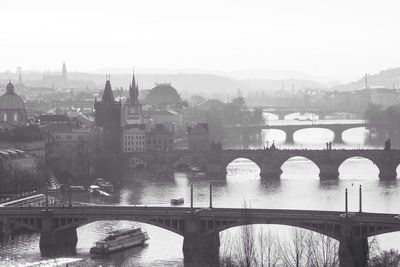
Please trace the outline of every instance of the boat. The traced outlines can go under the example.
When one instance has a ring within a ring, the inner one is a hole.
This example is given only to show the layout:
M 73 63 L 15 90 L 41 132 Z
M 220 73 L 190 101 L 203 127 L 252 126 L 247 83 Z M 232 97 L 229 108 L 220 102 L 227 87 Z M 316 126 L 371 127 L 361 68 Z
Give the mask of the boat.
M 95 246 L 90 249 L 90 254 L 107 254 L 126 249 L 136 246 L 144 244 L 145 241 L 149 239 L 147 232 L 141 230 L 141 228 L 133 228 L 131 229 L 123 229 L 114 231 L 107 233 L 108 235 L 106 238 L 95 243 Z
M 170 200 L 170 203 L 173 205 L 179 205 L 184 204 L 184 198 L 174 198 Z
M 111 182 L 107 181 L 102 178 L 98 178 L 94 181 L 94 185 L 98 186 L 101 188 L 99 189 L 108 193 L 112 193 L 113 191 L 113 186 Z

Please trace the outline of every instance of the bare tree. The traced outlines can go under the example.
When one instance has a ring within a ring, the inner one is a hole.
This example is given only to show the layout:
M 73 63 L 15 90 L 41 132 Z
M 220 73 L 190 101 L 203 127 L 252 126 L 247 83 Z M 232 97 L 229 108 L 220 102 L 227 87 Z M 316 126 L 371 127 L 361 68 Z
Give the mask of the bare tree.
M 238 266 L 235 262 L 234 255 L 235 253 L 234 248 L 236 248 L 232 246 L 234 240 L 234 236 L 231 233 L 227 232 L 222 232 L 220 237 L 222 241 L 221 245 L 220 256 L 220 267 L 229 267 Z
M 237 260 L 239 266 L 248 267 L 257 266 L 256 255 L 257 250 L 256 252 L 255 232 L 254 225 L 248 224 L 247 224 L 241 227 L 240 235 L 240 238 L 237 239 L 237 249 L 238 247 Z
M 286 267 L 300 267 L 305 260 L 306 254 L 307 253 L 306 234 L 305 230 L 300 229 L 296 228 L 293 228 L 289 237 L 289 239 L 283 242 L 279 241 L 279 247 L 281 251 L 281 259 Z
M 263 267 L 273 267 L 277 266 L 277 265 L 279 261 L 279 256 L 280 256 L 277 248 L 278 244 L 278 239 L 276 235 L 272 233 L 270 229 L 269 228 L 268 232 L 264 232 L 262 228 L 260 228 L 258 234 L 257 233 L 258 253 L 258 266 Z
M 339 247 L 339 243 L 335 240 L 329 237 L 322 234 L 310 232 L 307 236 L 307 241 L 306 239 L 307 247 L 307 266 L 322 267 L 335 267 L 339 265 L 338 251 Z

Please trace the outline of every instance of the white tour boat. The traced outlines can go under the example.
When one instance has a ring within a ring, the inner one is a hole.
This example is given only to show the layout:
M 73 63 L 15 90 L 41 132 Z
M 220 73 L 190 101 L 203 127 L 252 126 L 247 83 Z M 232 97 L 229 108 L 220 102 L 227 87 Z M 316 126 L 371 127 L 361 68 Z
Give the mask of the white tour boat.
M 141 245 L 147 240 L 149 239 L 147 232 L 143 232 L 140 228 L 135 228 L 131 229 L 123 229 L 115 231 L 109 232 L 106 238 L 95 243 L 95 246 L 90 249 L 90 254 L 106 254 L 126 249 L 134 246 Z

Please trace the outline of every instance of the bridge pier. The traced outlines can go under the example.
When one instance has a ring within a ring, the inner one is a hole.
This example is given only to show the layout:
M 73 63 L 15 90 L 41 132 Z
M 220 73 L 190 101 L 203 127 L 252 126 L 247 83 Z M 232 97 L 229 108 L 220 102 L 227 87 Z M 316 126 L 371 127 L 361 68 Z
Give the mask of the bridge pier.
M 184 261 L 184 265 L 188 267 L 215 267 L 219 266 L 219 254 L 220 242 L 219 233 L 202 234 L 198 233 L 188 233 L 184 235 L 183 247 Z
M 396 171 L 398 164 L 386 163 L 387 164 L 382 164 L 378 165 L 379 171 L 379 176 L 380 180 L 386 181 L 395 180 L 397 177 L 397 171 Z
M 286 130 L 285 132 L 286 136 L 285 143 L 289 144 L 293 144 L 294 142 L 294 131 L 292 131 Z
M 368 239 L 366 238 L 356 237 L 350 236 L 340 240 L 339 248 L 339 257 L 340 267 L 362 267 L 367 266 L 367 263 L 369 255 L 369 250 Z
M 42 220 L 40 240 L 39 244 L 41 253 L 45 255 L 51 255 L 55 254 L 59 252 L 74 254 L 76 251 L 76 245 L 78 240 L 77 235 L 76 228 L 69 228 L 64 230 L 56 231 L 53 227 L 53 218 L 51 209 L 46 211 L 42 211 Z
M 188 267 L 219 267 L 219 253 L 220 243 L 219 232 L 206 232 L 204 228 L 201 225 L 200 219 L 193 215 L 186 219 L 185 224 L 185 229 L 183 245 L 184 265 Z
M 273 164 L 264 162 L 260 165 L 261 164 L 257 164 L 260 166 L 260 177 L 266 180 L 276 180 L 280 179 L 280 175 L 282 174 L 281 165 L 282 164 Z
M 333 143 L 340 144 L 344 143 L 343 138 L 342 140 L 342 135 L 343 131 L 341 129 L 340 131 L 336 130 L 335 132 L 334 130 L 334 138 Z
M 337 180 L 339 177 L 339 165 L 331 162 L 327 162 L 329 163 L 318 163 L 317 166 L 319 167 L 320 171 L 319 176 L 321 181 Z

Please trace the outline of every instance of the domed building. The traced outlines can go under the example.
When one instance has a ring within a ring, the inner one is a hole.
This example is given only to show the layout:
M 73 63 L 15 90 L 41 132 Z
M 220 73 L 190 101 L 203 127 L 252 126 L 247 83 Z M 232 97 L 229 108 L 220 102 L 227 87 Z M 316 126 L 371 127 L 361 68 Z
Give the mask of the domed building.
M 6 93 L 0 97 L 0 121 L 8 123 L 14 126 L 23 126 L 27 124 L 27 116 L 25 106 L 23 101 L 21 97 L 15 93 L 14 89 L 14 85 L 10 81 L 6 88 Z
M 169 105 L 173 105 L 177 103 L 181 100 L 180 96 L 175 88 L 172 87 L 170 83 L 160 83 L 162 84 L 157 84 L 149 93 L 146 98 L 146 102 L 147 102 L 152 105 L 160 107 L 165 107 Z

